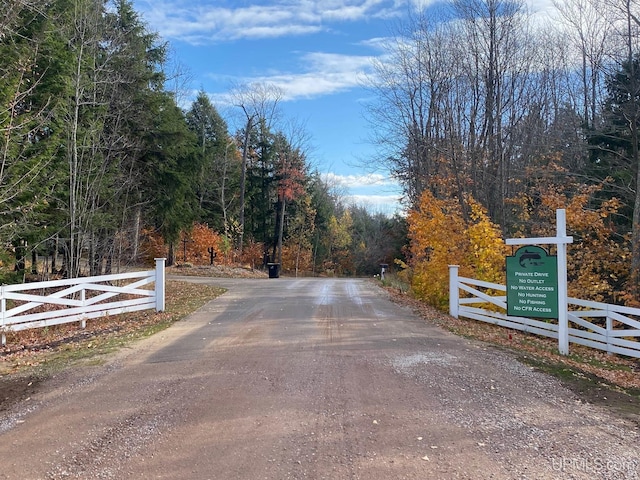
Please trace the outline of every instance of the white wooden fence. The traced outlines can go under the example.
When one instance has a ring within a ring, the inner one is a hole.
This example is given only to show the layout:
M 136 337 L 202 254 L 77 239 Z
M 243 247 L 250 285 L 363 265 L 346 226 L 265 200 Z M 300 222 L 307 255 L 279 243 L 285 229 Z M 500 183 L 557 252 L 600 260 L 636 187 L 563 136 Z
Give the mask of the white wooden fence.
M 6 344 L 6 332 L 20 330 L 45 327 L 72 322 L 81 322 L 84 328 L 86 320 L 95 318 L 153 308 L 157 311 L 165 311 L 165 259 L 156 259 L 155 270 L 100 276 L 0 286 L 0 330 L 2 337 L 2 344 Z M 142 288 L 150 284 L 154 284 L 154 289 Z
M 640 309 L 578 299 L 569 297 L 567 313 L 569 324 L 568 333 L 570 342 L 618 354 L 640 358 Z M 450 315 L 456 318 L 463 317 L 552 338 L 558 339 L 558 323 L 554 321 L 547 321 L 521 317 L 507 316 L 506 311 L 506 286 L 458 276 L 458 266 L 450 266 Z

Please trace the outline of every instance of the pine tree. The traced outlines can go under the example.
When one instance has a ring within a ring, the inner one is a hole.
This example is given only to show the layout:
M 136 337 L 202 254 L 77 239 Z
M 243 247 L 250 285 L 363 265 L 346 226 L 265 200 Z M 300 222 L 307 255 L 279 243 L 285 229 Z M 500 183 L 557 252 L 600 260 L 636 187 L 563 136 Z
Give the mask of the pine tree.
M 197 154 L 200 170 L 197 175 L 197 192 L 199 207 L 199 220 L 208 224 L 217 230 L 229 235 L 229 211 L 233 201 L 232 188 L 237 187 L 239 179 L 239 168 L 240 164 L 237 158 L 237 149 L 235 143 L 228 133 L 227 125 L 204 91 L 200 91 L 187 114 L 186 119 L 190 129 L 197 137 Z
M 37 9 L 25 4 L 14 4 L 6 21 L 0 41 L 0 239 L 3 243 L 18 246 L 19 268 L 23 268 L 27 247 L 33 251 L 57 230 L 60 217 L 56 215 L 57 207 L 53 199 L 53 193 L 59 188 L 61 177 L 58 173 L 62 152 L 60 147 L 62 135 L 64 130 L 60 120 L 60 98 L 64 92 L 65 78 L 68 66 L 63 55 L 64 41 L 54 23 L 57 13 L 55 6 L 50 4 Z

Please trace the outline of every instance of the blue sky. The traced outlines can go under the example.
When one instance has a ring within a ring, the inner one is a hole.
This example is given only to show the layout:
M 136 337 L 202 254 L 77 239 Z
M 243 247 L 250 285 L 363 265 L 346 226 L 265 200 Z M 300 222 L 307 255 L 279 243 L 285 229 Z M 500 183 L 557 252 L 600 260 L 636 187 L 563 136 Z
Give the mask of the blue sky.
M 310 137 L 309 159 L 312 165 L 335 182 L 360 205 L 367 205 L 373 212 L 392 213 L 398 208 L 399 189 L 384 171 L 375 171 L 362 165 L 371 167 L 375 149 L 367 140 L 369 127 L 364 115 L 366 102 L 371 100 L 369 91 L 362 87 L 364 78 L 372 72 L 372 61 L 384 52 L 379 47 L 381 40 L 393 34 L 398 25 L 411 9 L 429 6 L 431 0 L 134 0 L 135 7 L 149 27 L 169 43 L 175 57 L 191 74 L 190 87 L 194 92 L 201 89 L 207 92 L 230 125 L 232 132 L 237 128 L 232 111 L 225 104 L 225 98 L 234 84 L 264 83 L 278 86 L 283 93 L 281 108 L 283 116 L 304 125 Z M 539 4 L 549 4 L 552 0 L 532 0 Z

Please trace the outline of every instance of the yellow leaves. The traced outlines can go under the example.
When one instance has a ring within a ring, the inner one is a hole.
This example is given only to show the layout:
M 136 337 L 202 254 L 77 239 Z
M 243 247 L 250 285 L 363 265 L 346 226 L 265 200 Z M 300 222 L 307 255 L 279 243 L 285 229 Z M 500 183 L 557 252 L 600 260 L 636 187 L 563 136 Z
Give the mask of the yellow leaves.
M 411 260 L 414 270 L 412 289 L 417 296 L 438 307 L 446 307 L 448 300 L 448 266 L 452 264 L 460 264 L 460 274 L 488 281 L 498 282 L 503 279 L 505 247 L 499 228 L 490 221 L 484 208 L 472 199 L 467 199 L 470 220 L 465 223 L 460 202 L 456 199 L 438 199 L 428 191 L 422 195 L 419 210 L 411 211 L 408 216 Z
M 333 216 L 329 219 L 328 237 L 326 240 L 330 250 L 330 258 L 325 268 L 333 270 L 337 268 L 342 272 L 350 270 L 353 266 L 350 247 L 351 247 L 352 239 L 350 232 L 353 224 L 353 220 L 350 211 L 346 210 L 339 219 Z
M 567 233 L 572 236 L 575 242 L 568 247 L 568 265 L 569 295 L 589 300 L 616 301 L 625 295 L 626 282 L 629 277 L 629 266 L 630 242 L 624 232 L 619 231 L 618 217 L 623 206 L 618 198 L 602 198 L 602 185 L 587 185 L 580 183 L 565 175 L 561 168 L 556 169 L 560 175 L 554 175 L 552 169 L 556 160 L 552 159 L 544 169 L 529 172 L 530 183 L 527 191 L 508 201 L 512 209 L 511 215 L 518 220 L 518 225 L 514 230 L 517 234 L 511 236 L 537 237 L 554 236 L 556 221 L 556 209 L 566 209 Z
M 470 245 L 470 256 L 467 260 L 474 274 L 475 278 L 496 283 L 502 281 L 504 274 L 504 259 L 507 252 L 500 230 L 497 225 L 491 222 L 484 208 L 472 199 L 470 199 L 469 203 L 471 207 L 471 221 L 466 230 Z
M 350 231 L 353 221 L 349 210 L 346 210 L 339 220 L 335 216 L 331 216 L 329 223 L 329 233 L 331 237 L 332 248 L 343 249 L 347 248 L 351 242 L 351 238 Z
M 398 258 L 394 259 L 394 264 L 398 265 L 399 268 L 403 269 L 407 269 L 408 267 L 408 266 L 405 262 L 400 259 L 396 259 Z

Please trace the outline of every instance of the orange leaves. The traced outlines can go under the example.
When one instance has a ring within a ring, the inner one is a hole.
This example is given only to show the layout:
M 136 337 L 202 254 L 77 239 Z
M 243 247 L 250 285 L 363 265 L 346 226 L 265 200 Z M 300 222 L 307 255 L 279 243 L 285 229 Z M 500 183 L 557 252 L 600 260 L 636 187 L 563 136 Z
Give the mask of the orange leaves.
M 568 235 L 572 235 L 575 242 L 568 247 L 568 290 L 570 296 L 599 301 L 632 304 L 633 292 L 629 285 L 631 246 L 628 230 L 628 219 L 623 218 L 625 206 L 616 198 L 609 198 L 602 185 L 588 185 L 571 176 L 558 164 L 559 159 L 552 156 L 540 159 L 540 163 L 527 171 L 517 196 L 506 200 L 508 224 L 503 226 L 509 237 L 554 237 L 556 230 L 556 209 L 566 209 Z M 504 279 L 504 257 L 508 254 L 499 227 L 490 221 L 485 210 L 473 198 L 465 197 L 467 216 L 463 215 L 461 202 L 452 196 L 440 199 L 428 191 L 423 194 L 418 208 L 409 214 L 410 248 L 413 290 L 418 297 L 438 306 L 446 306 L 448 294 L 448 264 L 459 264 L 461 275 L 501 284 Z
M 208 265 L 211 261 L 211 254 L 210 249 L 212 249 L 215 255 L 214 262 L 222 262 L 224 258 L 222 246 L 223 244 L 221 236 L 206 225 L 197 223 L 193 225 L 191 232 L 181 232 L 181 242 L 186 240 L 187 261 L 197 265 Z
M 302 248 L 302 245 L 298 244 L 283 245 L 283 263 L 282 268 L 284 271 L 295 272 L 311 272 L 313 269 L 313 250 L 310 248 Z
M 556 209 L 566 209 L 567 233 L 575 240 L 568 248 L 568 291 L 570 296 L 591 300 L 617 303 L 624 301 L 628 304 L 631 297 L 628 293 L 630 242 L 624 226 L 619 225 L 623 204 L 616 198 L 608 198 L 603 192 L 604 184 L 587 185 L 568 175 L 556 163 L 557 159 L 551 158 L 544 167 L 529 171 L 527 175 L 530 181 L 525 192 L 508 201 L 513 208 L 511 213 L 519 224 L 512 236 L 542 237 L 555 235 Z
M 240 260 L 242 264 L 250 266 L 252 268 L 256 268 L 262 265 L 263 260 L 263 256 L 265 252 L 265 245 L 260 242 L 256 242 L 252 240 L 248 240 L 243 247 L 242 252 L 242 256 Z
M 167 257 L 167 248 L 162 237 L 159 233 L 149 229 L 143 229 L 141 237 L 142 241 L 141 241 L 143 256 L 146 263 L 150 265 L 153 264 L 153 258 L 162 258 Z
M 281 145 L 279 146 L 280 150 L 277 154 L 275 164 L 276 174 L 278 178 L 278 197 L 287 201 L 294 200 L 303 194 L 305 190 L 304 185 L 307 177 L 306 170 L 306 160 L 304 154 L 297 149 L 293 149 L 284 138 L 280 138 Z
M 181 262 L 190 263 L 194 265 L 209 265 L 211 260 L 211 253 L 208 249 L 212 248 L 215 253 L 214 263 L 228 263 L 230 251 L 230 248 L 223 236 L 214 231 L 204 224 L 194 223 L 190 231 L 181 231 L 179 242 L 175 245 L 176 259 Z M 168 257 L 168 247 L 159 233 L 147 230 L 143 232 L 143 244 L 146 260 L 150 263 L 153 258 L 164 257 Z

